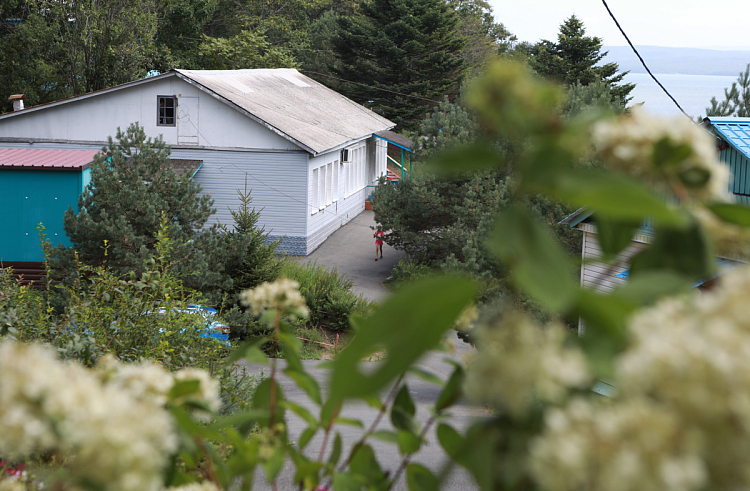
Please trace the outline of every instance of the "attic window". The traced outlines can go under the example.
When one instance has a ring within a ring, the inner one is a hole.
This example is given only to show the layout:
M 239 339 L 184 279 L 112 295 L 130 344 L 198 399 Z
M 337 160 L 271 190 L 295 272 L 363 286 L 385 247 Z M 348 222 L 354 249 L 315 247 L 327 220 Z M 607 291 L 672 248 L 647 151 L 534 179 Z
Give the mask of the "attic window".
M 176 126 L 176 120 L 175 116 L 177 104 L 177 98 L 174 96 L 157 96 L 158 102 L 158 109 L 157 126 Z

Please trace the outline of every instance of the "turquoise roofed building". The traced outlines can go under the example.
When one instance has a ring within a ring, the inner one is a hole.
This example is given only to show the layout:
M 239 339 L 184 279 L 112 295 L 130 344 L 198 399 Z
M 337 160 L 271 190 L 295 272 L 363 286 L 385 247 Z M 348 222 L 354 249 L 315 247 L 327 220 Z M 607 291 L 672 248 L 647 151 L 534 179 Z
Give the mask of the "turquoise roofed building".
M 633 238 L 630 244 L 620 252 L 614 264 L 604 264 L 597 261 L 603 255 L 598 239 L 598 233 L 593 210 L 583 207 L 564 219 L 561 223 L 583 232 L 582 260 L 580 283 L 582 287 L 598 291 L 607 294 L 628 281 L 631 258 L 647 248 L 652 240 L 652 234 L 648 227 L 642 228 Z M 737 203 L 750 206 L 750 118 L 706 117 L 701 125 L 715 137 L 720 160 L 730 166 L 732 179 L 730 190 Z M 717 266 L 720 274 L 746 262 L 741 258 L 717 258 Z M 716 277 L 704 279 L 695 285 L 700 288 L 708 288 Z M 579 335 L 585 333 L 585 325 L 579 322 Z

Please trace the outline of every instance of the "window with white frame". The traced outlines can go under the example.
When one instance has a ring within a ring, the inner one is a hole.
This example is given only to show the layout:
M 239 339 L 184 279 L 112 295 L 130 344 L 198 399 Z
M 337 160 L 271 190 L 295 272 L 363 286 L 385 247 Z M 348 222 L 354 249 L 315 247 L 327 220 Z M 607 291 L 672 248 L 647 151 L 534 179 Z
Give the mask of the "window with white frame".
M 327 204 L 326 199 L 327 190 L 326 187 L 326 165 L 320 167 L 320 199 L 319 206 L 321 209 Z
M 317 212 L 319 207 L 319 202 L 318 198 L 319 194 L 318 169 L 313 169 L 312 174 L 312 178 L 311 189 L 312 193 L 311 200 L 311 208 L 313 214 Z
M 333 167 L 334 171 L 333 176 L 333 198 L 332 196 L 333 201 L 337 201 L 340 193 L 339 186 L 339 178 L 341 171 L 341 167 L 338 160 L 333 162 Z
M 326 172 L 326 206 L 332 203 L 333 179 L 333 170 L 334 168 L 332 163 L 328 163 L 326 167 L 327 167 Z

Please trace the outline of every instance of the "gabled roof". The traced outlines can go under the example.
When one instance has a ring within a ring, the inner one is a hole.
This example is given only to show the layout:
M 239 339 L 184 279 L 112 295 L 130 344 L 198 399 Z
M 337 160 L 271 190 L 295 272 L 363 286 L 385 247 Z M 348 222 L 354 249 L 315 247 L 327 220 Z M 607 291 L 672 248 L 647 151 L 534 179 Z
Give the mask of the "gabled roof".
M 395 124 L 379 115 L 293 69 L 249 69 L 245 70 L 174 70 L 181 78 L 228 103 L 251 118 L 316 155 L 377 132 L 393 128 Z
M 710 124 L 715 130 L 722 137 L 730 144 L 747 157 L 750 158 L 750 118 L 718 117 L 706 117 L 703 121 Z
M 293 69 L 249 69 L 245 70 L 178 70 L 54 102 L 0 115 L 0 120 L 49 108 L 172 77 L 177 77 L 207 93 L 293 143 L 315 155 L 340 147 L 378 132 L 396 127 L 394 123 Z
M 0 168 L 29 169 L 82 170 L 89 168 L 94 158 L 98 151 L 82 150 L 28 149 L 0 148 Z

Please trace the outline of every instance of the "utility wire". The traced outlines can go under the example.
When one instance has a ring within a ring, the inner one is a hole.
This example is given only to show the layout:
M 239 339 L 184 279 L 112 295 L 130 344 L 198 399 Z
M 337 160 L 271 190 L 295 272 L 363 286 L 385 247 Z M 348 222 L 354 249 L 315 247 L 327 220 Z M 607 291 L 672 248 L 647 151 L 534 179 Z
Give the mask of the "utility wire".
M 692 121 L 692 118 L 684 111 L 676 100 L 658 80 L 652 73 L 639 53 L 622 28 L 607 4 L 605 0 L 601 0 L 610 16 L 636 55 L 647 72 L 651 77 L 659 86 L 674 103 L 681 112 Z
M 355 82 L 348 80 L 317 72 L 308 70 L 299 70 L 305 73 L 310 73 L 344 82 L 362 86 L 368 88 L 387 92 L 407 97 L 414 98 L 439 104 L 442 102 L 435 100 L 431 99 L 409 94 L 407 94 L 387 89 L 372 86 L 361 83 Z

